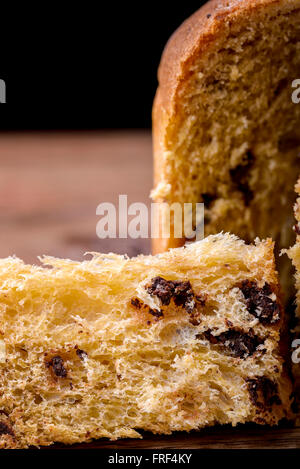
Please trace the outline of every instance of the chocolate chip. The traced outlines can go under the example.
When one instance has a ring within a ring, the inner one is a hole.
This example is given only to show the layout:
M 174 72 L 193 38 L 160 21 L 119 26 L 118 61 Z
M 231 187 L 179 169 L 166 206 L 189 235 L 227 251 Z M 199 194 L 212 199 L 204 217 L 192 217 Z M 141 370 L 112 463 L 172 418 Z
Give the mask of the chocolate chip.
M 259 288 L 256 282 L 245 280 L 241 284 L 240 288 L 246 300 L 247 309 L 250 314 L 259 319 L 259 323 L 260 322 L 265 325 L 273 324 L 277 323 L 280 319 L 280 308 L 277 302 L 273 301 L 270 297 L 273 292 L 271 286 L 266 282 L 263 288 Z
M 226 318 L 225 319 L 225 323 L 228 328 L 232 328 L 233 324 L 231 321 Z
M 158 318 L 163 317 L 163 312 L 161 310 L 157 310 L 151 309 L 149 307 L 149 313 L 155 317 Z
M 2 422 L 0 422 L 0 435 L 5 435 L 5 434 L 13 436 L 14 434 L 12 430 L 6 423 Z
M 277 85 L 275 90 L 274 91 L 274 96 L 276 97 L 282 93 L 288 85 L 288 81 L 285 77 L 284 79 L 280 80 Z
M 234 184 L 237 188 L 243 195 L 244 201 L 246 206 L 248 206 L 253 198 L 254 194 L 249 185 L 249 173 L 254 163 L 254 156 L 251 151 L 247 151 L 246 158 L 244 163 L 237 166 L 237 167 L 230 170 L 230 175 L 232 180 Z
M 279 151 L 283 152 L 287 152 L 293 150 L 294 150 L 300 147 L 300 140 L 298 135 L 291 133 L 289 133 L 280 138 L 278 145 Z
M 190 324 L 192 324 L 194 326 L 198 326 L 201 322 L 200 318 L 193 315 L 191 315 L 191 318 L 189 320 Z
M 83 359 L 86 358 L 88 356 L 87 352 L 84 351 L 84 350 L 77 348 L 76 351 L 76 353 L 81 360 L 85 360 Z
M 210 208 L 213 201 L 216 200 L 216 195 L 207 193 L 203 193 L 205 194 L 202 194 L 202 198 L 205 208 L 209 209 Z
M 211 330 L 208 330 L 204 332 L 204 336 L 211 344 L 216 345 L 218 344 L 218 340 L 217 336 L 214 336 L 211 332 Z M 198 335 L 195 337 L 200 338 L 201 338 L 201 335 Z
M 192 314 L 195 308 L 195 303 L 194 294 L 191 285 L 189 281 L 182 282 L 178 281 L 174 281 L 176 282 L 173 282 L 174 288 L 174 294 L 173 294 L 175 305 L 184 307 L 186 311 L 188 314 Z
M 204 307 L 206 303 L 208 297 L 207 294 L 203 294 L 201 295 L 196 295 L 195 297 L 197 304 L 198 302 L 201 307 Z
M 49 368 L 51 366 L 55 375 L 59 377 L 65 378 L 67 375 L 67 371 L 64 365 L 63 359 L 59 356 L 54 356 L 47 364 Z
M 163 305 L 169 305 L 172 297 L 174 293 L 174 285 L 172 281 L 168 281 L 159 276 L 154 278 L 151 281 L 151 286 L 147 287 L 147 291 L 150 295 L 158 297 Z
M 255 419 L 255 423 L 261 424 L 262 425 L 266 425 L 267 423 L 265 419 L 261 417 L 256 417 Z
M 152 309 L 147 305 L 137 298 L 133 298 L 132 300 L 131 298 L 131 305 L 138 309 L 147 309 L 149 313 L 157 318 L 163 317 L 163 312 L 160 310 L 156 309 Z M 148 320 L 147 323 L 149 322 L 151 324 Z
M 168 281 L 159 276 L 151 279 L 151 285 L 146 288 L 148 293 L 153 296 L 157 296 L 160 300 L 163 305 L 169 305 L 172 297 L 176 306 L 181 306 L 185 309 L 188 314 L 192 314 L 195 308 L 195 300 L 193 291 L 191 285 L 189 281 Z
M 278 384 L 275 382 L 264 376 L 260 377 L 246 379 L 248 391 L 250 395 L 250 399 L 253 404 L 257 407 L 261 409 L 271 407 L 275 404 L 280 406 L 281 400 L 278 394 Z
M 248 333 L 235 329 L 231 329 L 216 336 L 212 334 L 210 330 L 205 331 L 204 334 L 205 338 L 211 343 L 215 345 L 221 345 L 226 348 L 231 352 L 234 357 L 245 358 L 254 354 L 260 344 L 261 345 L 264 341 L 255 335 L 251 328 Z
M 131 305 L 139 309 L 142 307 L 142 303 L 138 298 L 134 298 L 132 299 L 131 300 Z

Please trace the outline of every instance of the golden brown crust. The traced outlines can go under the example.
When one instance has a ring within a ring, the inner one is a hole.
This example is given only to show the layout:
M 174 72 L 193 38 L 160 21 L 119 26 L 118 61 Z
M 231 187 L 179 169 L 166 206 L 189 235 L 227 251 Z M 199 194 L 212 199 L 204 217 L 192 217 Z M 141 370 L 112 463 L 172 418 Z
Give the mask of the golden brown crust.
M 246 0 L 242 1 L 238 0 L 211 0 L 197 11 L 180 26 L 170 38 L 164 50 L 158 72 L 159 87 L 157 93 L 154 105 L 154 125 L 157 117 L 159 118 L 161 110 L 171 116 L 176 109 L 176 95 L 181 82 L 186 78 L 187 67 L 185 65 L 196 55 L 203 54 L 209 46 L 214 44 L 223 29 L 230 25 L 230 21 L 241 15 L 245 16 L 251 12 L 255 12 L 260 8 L 270 5 L 283 4 L 283 0 Z
M 210 0 L 181 25 L 171 37 L 164 50 L 158 73 L 159 86 L 155 97 L 152 116 L 153 122 L 154 173 L 154 185 L 155 191 L 161 182 L 166 182 L 163 152 L 166 148 L 168 138 L 166 131 L 168 123 L 175 118 L 177 113 L 181 87 L 186 81 L 190 72 L 189 65 L 195 57 L 204 59 L 210 50 L 215 48 L 230 28 L 232 23 L 240 17 L 245 18 L 252 14 L 257 14 L 260 9 L 279 6 L 281 10 L 299 6 L 299 2 L 292 0 L 285 1 L 281 0 L 246 0 L 242 1 L 236 0 Z M 153 239 L 153 253 L 162 252 L 169 248 L 182 245 L 184 240 Z M 154 199 L 159 202 L 163 201 L 163 193 Z

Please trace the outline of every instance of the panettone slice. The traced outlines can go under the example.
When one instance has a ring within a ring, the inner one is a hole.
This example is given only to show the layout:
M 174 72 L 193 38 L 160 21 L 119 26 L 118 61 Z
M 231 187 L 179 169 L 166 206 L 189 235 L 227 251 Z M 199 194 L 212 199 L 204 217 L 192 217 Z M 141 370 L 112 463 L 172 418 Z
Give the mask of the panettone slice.
M 25 448 L 31 445 L 49 445 L 54 442 L 72 443 L 105 437 L 112 439 L 141 436 L 140 429 L 167 435 L 175 431 L 188 431 L 216 424 L 233 424 L 251 422 L 274 425 L 284 418 L 289 417 L 291 386 L 284 362 L 284 311 L 281 304 L 277 276 L 274 265 L 273 244 L 270 240 L 249 245 L 231 235 L 219 233 L 202 241 L 155 256 L 141 256 L 131 259 L 117 255 L 93 254 L 91 259 L 82 262 L 44 257 L 41 266 L 26 265 L 19 259 L 12 257 L 0 260 L 0 445 L 4 448 Z

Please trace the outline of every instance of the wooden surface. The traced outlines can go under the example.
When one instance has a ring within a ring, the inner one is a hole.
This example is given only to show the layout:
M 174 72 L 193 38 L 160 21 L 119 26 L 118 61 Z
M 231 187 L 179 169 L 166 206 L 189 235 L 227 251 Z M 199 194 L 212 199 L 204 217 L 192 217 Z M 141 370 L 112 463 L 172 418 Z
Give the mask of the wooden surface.
M 108 450 L 135 449 L 139 450 L 144 449 L 248 449 L 296 449 L 300 448 L 300 429 L 290 428 L 285 428 L 275 429 L 256 426 L 242 425 L 236 428 L 224 427 L 219 427 L 204 429 L 198 432 L 184 433 L 179 433 L 168 436 L 151 435 L 145 433 L 143 439 L 131 439 L 115 441 L 98 441 L 86 444 L 82 444 L 69 446 L 61 445 L 55 445 L 53 449 L 104 449 Z
M 84 253 L 88 251 L 115 252 L 132 256 L 150 252 L 150 240 L 140 239 L 98 239 L 96 233 L 96 225 L 100 218 L 96 213 L 97 206 L 103 202 L 117 203 L 119 194 L 128 194 L 128 203 L 139 202 L 150 204 L 149 195 L 152 183 L 152 172 L 151 139 L 149 132 L 125 132 L 105 133 L 33 134 L 0 134 L 0 257 L 16 254 L 27 262 L 37 262 L 37 255 L 45 254 L 82 260 Z
M 96 207 L 102 202 L 117 202 L 119 194 L 128 194 L 128 203 L 137 202 L 150 203 L 149 195 L 152 183 L 152 165 L 150 132 L 131 132 L 35 134 L 0 134 L 0 257 L 16 254 L 27 262 L 38 263 L 37 255 L 45 254 L 82 260 L 84 252 L 93 251 L 126 253 L 131 256 L 150 252 L 150 241 L 141 239 L 101 240 L 96 237 L 96 225 L 100 217 L 96 215 Z M 241 426 L 235 429 L 217 427 L 189 434 L 181 433 L 165 437 L 146 434 L 143 440 L 125 440 L 114 442 L 102 440 L 89 444 L 72 446 L 78 448 L 135 449 L 156 448 L 154 449 L 174 448 L 300 448 L 300 429 L 284 427 L 274 429 L 256 426 Z M 62 448 L 60 444 L 53 448 Z

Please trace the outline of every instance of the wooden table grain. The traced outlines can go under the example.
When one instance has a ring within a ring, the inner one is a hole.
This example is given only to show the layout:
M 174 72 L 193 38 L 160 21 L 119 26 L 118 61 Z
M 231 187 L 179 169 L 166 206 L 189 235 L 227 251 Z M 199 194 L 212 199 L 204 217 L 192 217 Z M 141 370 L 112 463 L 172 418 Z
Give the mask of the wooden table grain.
M 151 137 L 149 132 L 141 131 L 61 133 L 48 133 L 0 134 L 0 258 L 14 254 L 22 258 L 27 262 L 37 262 L 37 255 L 45 254 L 82 260 L 84 253 L 88 251 L 115 252 L 132 256 L 150 252 L 150 242 L 146 239 L 99 239 L 96 234 L 96 225 L 100 218 L 96 213 L 96 209 L 99 204 L 105 202 L 117 203 L 119 194 L 128 195 L 128 205 L 135 201 L 150 204 L 149 196 L 152 183 L 152 174 Z
M 96 207 L 103 202 L 118 203 L 118 194 L 127 194 L 129 203 L 140 202 L 150 205 L 149 195 L 152 184 L 152 156 L 150 131 L 112 131 L 108 132 L 32 133 L 0 133 L 0 258 L 15 254 L 27 262 L 38 263 L 37 255 L 45 254 L 82 260 L 85 252 L 93 251 L 126 253 L 130 256 L 150 252 L 150 242 L 146 239 L 99 239 L 96 234 L 96 226 L 99 218 L 96 214 Z M 300 448 L 300 428 L 293 428 L 290 424 L 274 428 L 256 426 L 220 427 L 205 429 L 199 432 L 179 433 L 169 436 L 152 435 L 145 433 L 143 439 L 131 439 L 115 441 L 100 440 L 92 443 L 69 446 L 55 445 L 51 448 L 110 449 L 173 449 L 274 448 Z
M 69 446 L 57 444 L 49 448 L 56 449 L 94 449 L 117 450 L 145 450 L 149 449 L 164 450 L 191 449 L 195 450 L 214 449 L 300 449 L 300 428 L 283 427 L 278 428 L 262 427 L 254 425 L 239 425 L 235 429 L 227 426 L 221 427 L 214 427 L 201 430 L 197 432 L 185 433 L 180 432 L 172 435 L 152 435 L 147 433 L 143 433 L 143 439 L 126 439 L 114 441 L 100 440 L 89 443 L 79 444 Z

